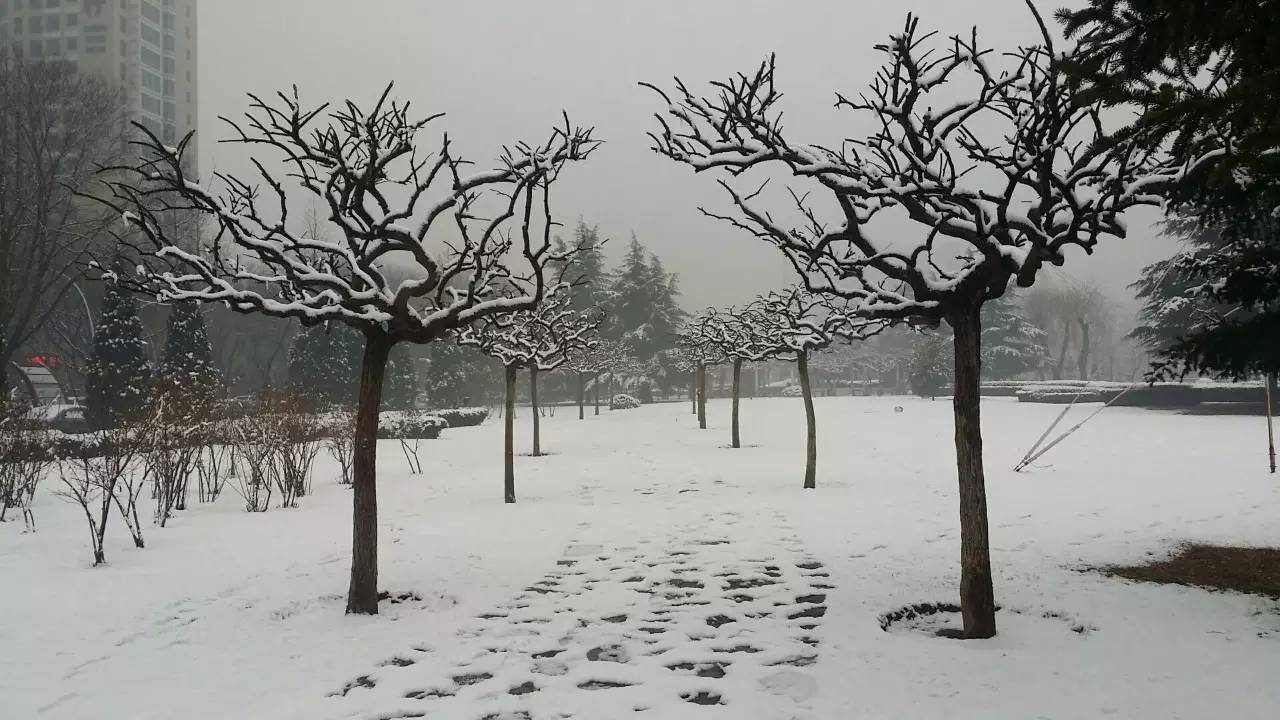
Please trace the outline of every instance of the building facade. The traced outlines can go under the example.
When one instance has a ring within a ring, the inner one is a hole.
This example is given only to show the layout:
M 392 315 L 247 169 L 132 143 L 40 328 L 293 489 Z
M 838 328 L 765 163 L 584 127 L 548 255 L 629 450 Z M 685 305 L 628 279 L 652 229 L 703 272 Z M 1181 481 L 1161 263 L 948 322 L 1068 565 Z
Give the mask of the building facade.
M 0 0 L 0 47 L 6 47 L 17 57 L 32 60 L 59 60 L 73 63 L 82 71 L 119 84 L 132 119 L 143 124 L 170 145 L 196 129 L 198 113 L 198 23 L 197 0 Z

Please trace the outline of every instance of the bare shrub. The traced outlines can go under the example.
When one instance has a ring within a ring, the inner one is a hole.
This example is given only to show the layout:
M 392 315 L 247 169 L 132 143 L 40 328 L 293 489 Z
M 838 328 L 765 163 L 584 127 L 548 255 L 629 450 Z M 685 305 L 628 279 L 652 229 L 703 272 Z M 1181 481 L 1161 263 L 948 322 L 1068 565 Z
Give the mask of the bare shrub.
M 24 428 L 18 408 L 13 408 L 0 418 L 0 522 L 4 522 L 9 508 L 14 507 L 20 509 L 27 532 L 34 532 L 36 527 L 31 505 L 39 483 L 54 461 L 52 435 L 42 428 Z
M 274 418 L 268 414 L 258 413 L 239 418 L 231 423 L 228 439 L 231 445 L 231 455 L 236 483 L 233 487 L 244 500 L 246 512 L 264 512 L 269 508 L 274 484 L 275 465 L 273 458 L 276 447 L 273 437 L 276 431 Z
M 154 522 L 161 527 L 165 526 L 173 511 L 185 509 L 189 478 L 194 472 L 198 459 L 202 454 L 201 447 L 203 424 L 197 412 L 176 393 L 164 393 L 159 396 L 139 428 L 139 440 L 144 448 L 140 458 L 144 473 L 152 482 L 152 496 L 155 500 Z
M 340 472 L 339 484 L 348 486 L 352 485 L 352 470 L 354 459 L 354 450 L 355 418 L 354 413 L 347 411 L 342 411 L 332 416 L 331 421 L 332 425 L 326 434 L 324 445 L 339 464 Z
M 296 498 L 308 496 L 311 491 L 313 466 L 321 447 L 321 423 L 317 417 L 303 410 L 303 406 L 295 397 L 286 397 L 273 404 L 276 426 L 274 461 L 277 465 L 275 477 L 281 496 L 282 507 L 296 507 Z
M 97 457 L 87 453 L 69 457 L 60 464 L 59 471 L 62 486 L 55 494 L 81 508 L 85 516 L 90 536 L 95 566 L 105 563 L 104 541 L 112 506 L 120 511 L 137 547 L 144 547 L 135 503 L 145 484 L 137 466 L 138 445 L 130 431 L 118 429 L 96 432 L 92 446 L 107 450 Z

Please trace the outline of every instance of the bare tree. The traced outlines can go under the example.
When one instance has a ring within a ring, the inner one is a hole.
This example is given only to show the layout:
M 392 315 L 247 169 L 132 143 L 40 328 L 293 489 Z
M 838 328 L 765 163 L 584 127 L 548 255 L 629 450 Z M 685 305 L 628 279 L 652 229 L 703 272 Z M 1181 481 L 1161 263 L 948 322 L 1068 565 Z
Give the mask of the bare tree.
M 756 361 L 774 358 L 795 360 L 806 414 L 806 460 L 803 488 L 816 489 L 816 417 L 809 363 L 812 354 L 827 349 L 840 338 L 851 341 L 869 338 L 880 332 L 887 324 L 881 321 L 860 319 L 849 314 L 849 304 L 823 295 L 813 294 L 800 287 L 794 287 L 786 290 L 770 293 L 757 299 L 743 316 L 749 324 L 749 338 L 746 349 Z
M 595 414 L 600 415 L 599 392 L 602 374 L 606 373 L 610 374 L 610 387 L 613 383 L 613 378 L 632 358 L 630 347 L 624 342 L 608 340 L 601 340 L 593 347 L 586 347 L 569 353 L 567 367 L 577 378 L 579 419 L 585 419 L 585 408 L 587 399 L 586 378 L 591 377 L 595 393 Z
M 580 312 L 572 309 L 572 297 L 566 284 L 553 289 L 537 308 L 490 316 L 458 333 L 458 343 L 463 346 L 474 347 L 499 361 L 504 367 L 506 394 L 504 418 L 504 498 L 506 503 L 516 503 L 514 479 L 514 410 L 517 373 L 523 368 L 530 371 L 531 412 L 533 424 L 533 456 L 541 456 L 541 451 L 537 391 L 538 372 L 542 370 L 553 370 L 565 364 L 573 353 L 594 347 L 601 318 L 595 312 Z
M 1048 345 L 1054 348 L 1051 369 L 1052 378 L 1059 381 L 1067 375 L 1069 360 L 1074 360 L 1078 378 L 1085 381 L 1092 377 L 1101 351 L 1110 353 L 1115 350 L 1104 346 L 1114 335 L 1115 317 L 1110 304 L 1101 289 L 1091 282 L 1064 275 L 1062 278 L 1038 286 L 1025 296 L 1023 303 L 1029 318 L 1049 335 Z
M 296 91 L 267 100 L 251 96 L 251 108 L 242 122 L 229 121 L 233 142 L 277 155 L 284 165 L 283 175 L 269 170 L 265 160 L 254 158 L 259 184 L 223 173 L 214 176 L 221 193 L 194 183 L 186 174 L 183 156 L 191 147 L 191 136 L 172 149 L 150 134 L 138 145 L 145 158 L 137 166 L 113 169 L 109 206 L 126 219 L 130 232 L 119 237 L 142 261 L 137 273 L 104 273 L 105 278 L 145 291 L 165 301 L 220 302 L 235 312 L 289 318 L 306 325 L 338 320 L 359 330 L 365 337 L 356 425 L 353 467 L 353 555 L 347 612 L 374 614 L 378 611 L 376 455 L 378 416 L 388 355 L 398 342 L 431 343 L 468 324 L 492 315 L 536 307 L 546 289 L 545 270 L 549 263 L 568 260 L 551 249 L 552 217 L 550 191 L 566 164 L 585 159 L 597 145 L 589 130 L 566 124 L 539 145 L 520 143 L 504 149 L 493 169 L 473 172 L 446 135 L 434 154 L 421 152 L 418 137 L 439 115 L 415 119 L 408 104 L 391 99 L 389 86 L 368 111 L 350 100 L 337 107 L 303 105 Z M 168 235 L 157 214 L 168 211 L 196 211 L 210 217 L 216 230 L 211 242 L 191 251 Z M 289 207 L 301 197 L 318 203 L 336 237 L 312 237 L 290 229 Z M 388 267 L 411 277 L 396 284 L 388 280 Z
M 781 250 L 811 291 L 850 299 L 853 311 L 862 317 L 950 324 L 954 330 L 956 388 L 954 399 L 961 524 L 961 598 L 964 638 L 991 637 L 996 631 L 988 538 L 979 405 L 981 306 L 1004 293 L 1011 283 L 1030 287 L 1043 266 L 1064 264 L 1068 247 L 1091 251 L 1102 236 L 1123 236 L 1122 212 L 1134 206 L 1159 204 L 1155 189 L 1182 176 L 1190 168 L 1173 166 L 1158 149 L 1110 141 L 1101 105 L 1081 96 L 1063 71 L 1072 51 L 1060 52 L 1032 2 L 1027 2 L 1042 31 L 1042 43 L 998 55 L 978 43 L 976 31 L 938 43 L 910 15 L 902 31 L 877 48 L 886 59 L 869 89 L 856 97 L 837 96 L 837 105 L 869 119 L 870 134 L 833 148 L 794 142 L 784 132 L 772 58 L 755 71 L 715 84 L 715 97 L 700 97 L 677 79 L 673 94 L 655 88 L 666 105 L 653 138 L 655 151 L 696 171 L 727 174 L 719 180 L 735 207 L 735 214 L 708 213 Z M 785 173 L 806 187 L 791 189 L 784 202 L 795 212 L 793 223 L 764 209 L 768 183 L 741 191 L 734 180 L 763 165 Z M 829 200 L 842 222 L 828 227 L 809 190 Z M 918 238 L 903 237 L 900 227 L 879 222 L 891 214 L 918 224 Z
M 715 309 L 708 309 L 688 321 L 676 336 L 682 356 L 682 365 L 692 368 L 694 383 L 694 411 L 698 418 L 700 429 L 707 430 L 706 402 L 707 396 L 706 369 L 722 364 L 727 358 L 721 346 L 717 341 L 719 334 L 719 323 Z
M 96 206 L 78 200 L 75 192 L 92 189 L 97 168 L 118 161 L 123 143 L 123 104 L 118 92 L 102 80 L 80 74 L 68 63 L 28 62 L 0 52 L 0 367 L 7 367 L 21 349 L 40 333 L 81 274 L 80 264 L 88 258 L 84 255 L 105 238 L 110 215 Z M 6 373 L 0 373 L 0 404 L 9 398 Z

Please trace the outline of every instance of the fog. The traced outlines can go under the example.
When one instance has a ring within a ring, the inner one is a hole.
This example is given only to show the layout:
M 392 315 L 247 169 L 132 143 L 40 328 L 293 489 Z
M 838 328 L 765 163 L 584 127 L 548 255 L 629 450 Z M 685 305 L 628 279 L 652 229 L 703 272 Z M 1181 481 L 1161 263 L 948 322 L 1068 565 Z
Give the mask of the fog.
M 793 281 L 792 271 L 776 250 L 700 214 L 698 205 L 724 208 L 724 198 L 710 178 L 700 178 L 651 152 L 645 133 L 655 125 L 656 97 L 637 82 L 667 83 L 677 74 L 694 86 L 753 68 L 771 52 L 777 52 L 788 130 L 803 141 L 834 144 L 851 134 L 851 116 L 832 107 L 836 90 L 854 94 L 871 79 L 880 61 L 872 46 L 900 28 L 908 11 L 919 12 L 925 25 L 951 34 L 978 24 L 987 45 L 1002 49 L 1038 40 L 1037 28 L 1021 0 L 906 0 L 899 2 L 816 0 L 651 0 L 644 2 L 481 0 L 360 0 L 208 0 L 200 5 L 201 169 L 250 174 L 242 147 L 215 143 L 227 135 L 217 116 L 243 113 L 247 93 L 270 93 L 297 84 L 306 101 L 371 100 L 389 82 L 422 113 L 448 112 L 436 131 L 447 130 L 467 156 L 487 165 L 504 142 L 542 139 L 564 110 L 575 123 L 594 126 L 606 144 L 587 164 L 573 168 L 556 189 L 556 214 L 571 225 L 580 215 L 613 240 L 610 255 L 617 256 L 632 232 L 681 276 L 686 309 L 743 302 L 758 293 Z M 1143 265 L 1170 254 L 1172 245 L 1153 230 L 1154 212 L 1130 215 L 1130 238 L 1103 241 L 1092 259 L 1072 257 L 1067 272 L 1094 281 L 1113 299 L 1132 306 L 1129 284 Z M 1045 14 L 1069 1 L 1040 2 Z

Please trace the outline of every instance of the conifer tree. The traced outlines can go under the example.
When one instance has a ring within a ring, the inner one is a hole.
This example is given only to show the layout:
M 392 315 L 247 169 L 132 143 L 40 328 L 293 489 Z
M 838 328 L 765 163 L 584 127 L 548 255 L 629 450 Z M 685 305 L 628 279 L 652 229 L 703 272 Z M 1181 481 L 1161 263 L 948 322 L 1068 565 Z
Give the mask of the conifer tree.
M 87 413 L 91 423 L 100 428 L 114 427 L 137 419 L 145 409 L 150 394 L 151 368 L 147 358 L 143 329 L 134 297 L 128 291 L 113 284 L 108 284 L 104 298 L 101 318 L 96 330 L 93 353 L 88 366 L 87 399 Z
M 418 391 L 417 374 L 412 357 L 407 346 L 400 346 L 392 351 L 388 362 L 387 377 L 387 385 L 382 406 L 383 410 L 411 410 L 415 407 Z
M 173 305 L 169 316 L 164 351 L 158 372 L 157 383 L 159 391 L 181 393 L 184 397 L 211 400 L 226 394 L 222 373 L 214 362 L 212 348 L 205 321 L 197 303 L 178 303 Z
M 290 383 L 293 389 L 317 407 L 338 406 L 353 407 L 356 400 L 359 366 L 363 343 L 359 335 L 348 327 L 337 322 L 317 326 L 297 336 L 291 353 L 290 372 Z

